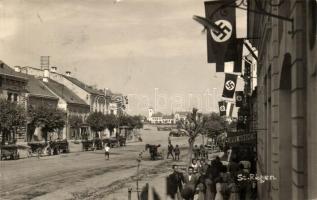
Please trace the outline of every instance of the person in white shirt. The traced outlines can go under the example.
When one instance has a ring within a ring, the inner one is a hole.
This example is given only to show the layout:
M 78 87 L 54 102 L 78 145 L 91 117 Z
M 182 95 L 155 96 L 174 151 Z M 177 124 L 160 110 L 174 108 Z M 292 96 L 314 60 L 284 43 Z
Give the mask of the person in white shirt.
M 105 156 L 107 159 L 108 160 L 109 160 L 110 148 L 108 143 L 105 147 Z

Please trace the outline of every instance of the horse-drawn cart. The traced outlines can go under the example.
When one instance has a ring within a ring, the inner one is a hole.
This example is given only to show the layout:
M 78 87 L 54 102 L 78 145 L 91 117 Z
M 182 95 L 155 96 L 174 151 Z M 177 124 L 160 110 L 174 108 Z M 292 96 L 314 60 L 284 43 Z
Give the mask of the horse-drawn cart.
M 1 151 L 0 160 L 7 159 L 5 160 L 10 159 L 14 160 L 19 159 L 18 146 L 16 145 L 2 145 L 4 146 L 0 146 Z
M 56 141 L 42 142 L 43 141 L 37 142 L 28 142 L 28 146 L 32 147 L 31 148 L 31 153 L 33 154 L 37 154 L 37 156 L 46 155 L 57 155 L 61 153 L 69 153 L 69 145 L 67 140 L 54 140 Z
M 94 138 L 96 139 L 88 140 L 82 140 L 83 151 L 87 151 L 92 150 L 92 151 L 97 150 L 101 150 L 103 147 L 103 143 L 102 145 L 103 141 L 99 138 Z
M 164 158 L 164 150 L 159 151 L 158 149 L 161 145 L 160 144 L 158 145 L 146 144 L 145 146 L 145 150 L 149 150 L 149 152 L 151 160 L 165 159 Z

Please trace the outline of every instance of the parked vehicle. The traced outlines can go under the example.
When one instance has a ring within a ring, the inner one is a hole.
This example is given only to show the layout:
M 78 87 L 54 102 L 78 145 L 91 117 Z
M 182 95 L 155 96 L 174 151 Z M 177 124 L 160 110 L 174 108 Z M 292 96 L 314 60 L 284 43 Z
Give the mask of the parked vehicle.
M 120 142 L 117 138 L 113 137 L 109 138 L 107 138 L 103 139 L 103 141 L 104 145 L 109 144 L 111 148 L 117 147 L 120 146 Z M 123 141 L 122 139 L 121 143 Z
M 10 159 L 14 160 L 19 159 L 18 146 L 16 145 L 4 145 L 0 147 L 1 151 L 0 160 L 7 159 L 5 160 Z
M 49 147 L 51 151 L 50 150 L 50 155 L 57 155 L 61 153 L 69 153 L 69 145 L 67 140 L 58 140 L 54 141 L 50 141 L 49 143 Z
M 172 129 L 172 127 L 157 127 L 157 130 L 160 131 L 171 131 Z
M 186 136 L 186 132 L 182 130 L 172 130 L 169 134 L 169 136 L 173 137 L 177 137 Z

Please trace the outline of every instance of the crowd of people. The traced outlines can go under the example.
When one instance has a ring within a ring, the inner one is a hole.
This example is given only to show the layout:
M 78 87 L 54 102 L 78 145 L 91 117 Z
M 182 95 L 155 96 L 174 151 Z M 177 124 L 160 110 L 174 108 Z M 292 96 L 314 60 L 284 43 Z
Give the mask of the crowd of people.
M 238 175 L 245 177 L 248 177 L 250 173 L 249 169 L 245 167 L 245 163 L 241 162 L 231 161 L 228 165 L 224 165 L 218 157 L 208 162 L 201 153 L 195 155 L 195 151 L 194 153 L 195 157 L 186 172 L 177 165 L 173 165 L 173 173 L 168 176 L 167 180 L 167 193 L 169 198 L 179 200 L 193 200 L 197 199 L 202 200 L 247 200 L 256 199 L 256 184 L 254 181 L 245 179 L 241 180 Z

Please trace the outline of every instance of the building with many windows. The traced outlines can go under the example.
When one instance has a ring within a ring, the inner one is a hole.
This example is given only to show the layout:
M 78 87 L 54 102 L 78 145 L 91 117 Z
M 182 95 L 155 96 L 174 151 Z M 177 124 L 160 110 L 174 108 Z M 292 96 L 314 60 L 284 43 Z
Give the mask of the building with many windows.
M 21 103 L 25 103 L 25 95 L 27 92 L 26 88 L 27 86 L 28 81 L 26 77 L 22 74 L 18 72 L 17 72 L 11 68 L 6 64 L 4 62 L 0 61 L 0 97 L 16 102 Z
M 249 9 L 257 10 L 259 5 L 267 11 L 267 12 L 290 19 L 285 20 L 263 14 L 258 14 L 248 11 L 248 37 L 252 38 L 251 43 L 258 51 L 258 64 L 257 69 L 258 81 L 256 101 L 257 139 L 257 174 L 262 175 L 272 175 L 276 177 L 276 181 L 267 181 L 262 184 L 258 184 L 259 199 L 297 199 L 317 199 L 317 175 L 315 171 L 317 167 L 317 137 L 316 133 L 317 127 L 317 106 L 316 102 L 317 96 L 317 44 L 316 37 L 317 17 L 316 0 L 289 0 L 287 1 L 277 1 L 281 4 L 269 3 L 271 1 L 248 1 Z

